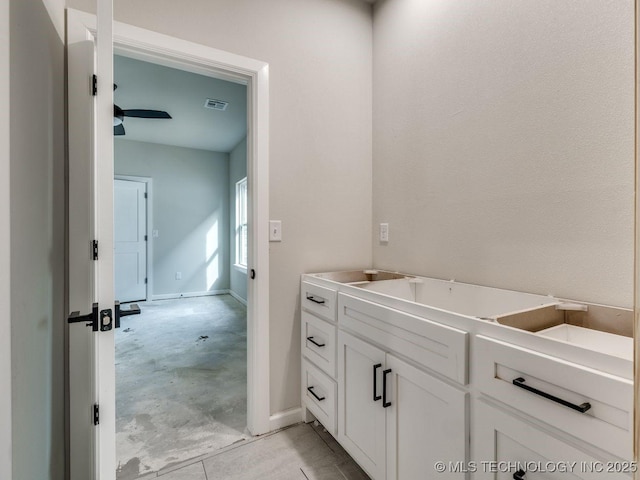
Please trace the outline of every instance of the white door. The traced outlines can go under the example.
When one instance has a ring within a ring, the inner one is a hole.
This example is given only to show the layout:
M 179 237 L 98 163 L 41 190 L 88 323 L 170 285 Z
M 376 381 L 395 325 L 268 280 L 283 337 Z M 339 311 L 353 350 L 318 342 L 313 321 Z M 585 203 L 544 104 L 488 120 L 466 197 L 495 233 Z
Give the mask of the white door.
M 385 366 L 385 354 L 382 350 L 339 330 L 338 339 L 339 350 L 338 357 L 339 403 L 338 410 L 338 441 L 374 480 L 385 479 L 385 409 L 383 405 L 383 382 Z
M 387 395 L 390 406 L 386 409 L 387 429 L 387 480 L 411 480 L 421 478 L 430 478 L 465 479 L 468 437 L 466 400 L 467 394 L 404 362 L 387 353 L 386 370 L 391 370 Z M 446 466 L 460 464 L 459 468 L 453 467 L 441 473 L 435 470 L 436 462 L 445 462 Z
M 88 317 L 79 322 L 69 324 L 69 392 L 70 480 L 115 480 L 115 370 L 114 353 L 113 212 L 113 83 L 112 9 L 111 0 L 97 0 L 97 26 L 88 24 L 84 15 L 69 9 L 67 25 L 69 113 L 68 135 L 69 147 L 69 198 L 68 207 L 69 243 L 69 311 Z M 92 328 L 92 304 L 96 305 L 96 329 Z M 97 74 L 97 94 L 94 95 L 93 73 Z M 96 36 L 104 40 L 96 43 Z M 80 320 L 71 316 L 70 320 Z
M 114 183 L 114 254 L 115 296 L 121 302 L 126 302 L 146 300 L 147 243 L 146 226 L 146 183 L 135 181 L 116 179 Z

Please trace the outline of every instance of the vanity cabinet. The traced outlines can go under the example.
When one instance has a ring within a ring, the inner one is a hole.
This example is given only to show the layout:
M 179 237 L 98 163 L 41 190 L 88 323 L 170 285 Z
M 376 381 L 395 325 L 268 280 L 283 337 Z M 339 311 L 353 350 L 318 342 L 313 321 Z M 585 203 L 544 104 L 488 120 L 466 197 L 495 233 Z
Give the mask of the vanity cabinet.
M 555 478 L 570 479 L 593 479 L 600 478 L 629 480 L 634 466 L 628 461 L 614 461 L 588 453 L 562 440 L 531 423 L 484 401 L 478 401 L 476 405 L 473 438 L 476 462 L 471 462 L 470 471 L 474 472 L 474 479 L 512 480 L 530 480 Z
M 338 331 L 338 367 L 339 389 L 338 418 L 338 440 L 351 455 L 374 480 L 410 480 L 435 476 L 434 464 L 438 461 L 455 463 L 466 459 L 468 434 L 466 412 L 467 394 L 398 358 L 394 355 L 346 332 Z M 436 475 L 440 478 L 464 478 L 464 472 L 447 472 Z

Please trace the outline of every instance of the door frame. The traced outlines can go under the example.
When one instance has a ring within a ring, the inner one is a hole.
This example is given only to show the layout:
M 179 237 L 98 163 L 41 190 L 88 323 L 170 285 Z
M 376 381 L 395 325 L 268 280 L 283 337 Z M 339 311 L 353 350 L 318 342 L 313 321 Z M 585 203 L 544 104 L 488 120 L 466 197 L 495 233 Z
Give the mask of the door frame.
M 147 177 L 115 174 L 113 180 L 122 180 L 142 183 L 146 183 L 146 223 L 145 227 L 146 231 L 147 239 L 145 246 L 146 252 L 146 274 L 147 282 L 145 288 L 145 301 L 150 300 L 153 296 L 149 293 L 153 291 L 153 265 L 152 261 L 153 255 L 153 243 L 152 239 L 153 219 L 153 210 L 151 206 L 153 195 L 153 182 L 151 177 Z M 114 164 L 115 162 L 115 151 L 114 153 Z
M 246 85 L 248 101 L 247 122 L 247 169 L 249 180 L 249 271 L 256 270 L 255 280 L 249 280 L 247 294 L 247 417 L 248 429 L 254 435 L 270 432 L 270 372 L 269 349 L 269 245 L 268 232 L 269 198 L 269 67 L 267 63 L 115 21 L 113 25 L 113 41 L 114 53 L 145 61 Z M 67 25 L 68 39 L 84 40 L 94 38 L 97 27 L 97 19 L 95 15 L 67 8 Z

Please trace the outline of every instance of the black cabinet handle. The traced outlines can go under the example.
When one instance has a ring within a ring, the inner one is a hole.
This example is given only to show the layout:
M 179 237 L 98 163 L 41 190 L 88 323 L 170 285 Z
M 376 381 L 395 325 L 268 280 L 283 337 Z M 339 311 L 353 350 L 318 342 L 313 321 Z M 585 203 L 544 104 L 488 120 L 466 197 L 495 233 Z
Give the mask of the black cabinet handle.
M 324 342 L 323 344 L 318 343 L 314 340 L 312 339 L 315 337 L 311 336 L 306 338 L 308 339 L 307 340 L 318 347 L 323 347 L 325 346 Z
M 391 402 L 387 402 L 387 375 L 393 371 L 391 369 L 387 369 L 383 371 L 383 408 L 387 408 L 393 404 Z
M 320 397 L 313 391 L 314 387 L 315 386 L 311 386 L 307 388 L 307 392 L 308 390 L 318 401 L 322 401 L 325 400 L 325 397 Z
M 318 304 L 324 304 L 325 302 L 325 300 L 317 300 L 314 296 L 308 295 L 307 294 L 306 299 Z
M 524 470 L 520 469 L 518 471 L 513 474 L 513 479 L 516 480 L 524 480 L 526 473 Z
M 373 366 L 373 400 L 374 402 L 380 400 L 382 397 L 379 395 L 377 395 L 377 369 L 382 367 L 382 363 L 378 363 Z
M 525 378 L 519 377 L 512 381 L 513 384 L 518 387 L 553 401 L 567 407 L 580 412 L 583 413 L 587 412 L 591 407 L 590 403 L 586 402 L 580 405 L 574 404 L 560 398 L 527 385 L 525 385 Z

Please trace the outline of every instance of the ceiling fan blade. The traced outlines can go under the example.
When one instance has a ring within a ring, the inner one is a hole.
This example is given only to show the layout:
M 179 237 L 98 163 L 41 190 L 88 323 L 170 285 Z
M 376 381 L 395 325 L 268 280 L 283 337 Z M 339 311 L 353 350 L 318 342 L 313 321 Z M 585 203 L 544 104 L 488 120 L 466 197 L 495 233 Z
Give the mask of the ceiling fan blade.
M 121 123 L 120 125 L 114 126 L 114 136 L 123 135 L 125 135 L 125 130 L 123 125 Z
M 171 119 L 172 117 L 165 111 L 152 110 L 136 109 L 128 109 L 123 111 L 124 116 L 129 117 L 145 118 L 154 119 Z

